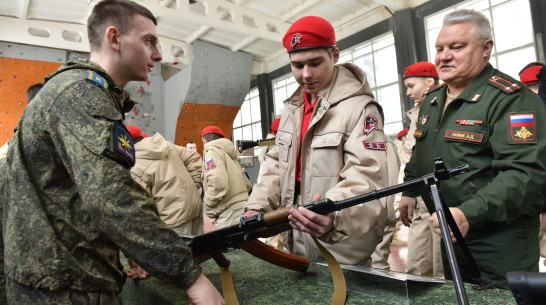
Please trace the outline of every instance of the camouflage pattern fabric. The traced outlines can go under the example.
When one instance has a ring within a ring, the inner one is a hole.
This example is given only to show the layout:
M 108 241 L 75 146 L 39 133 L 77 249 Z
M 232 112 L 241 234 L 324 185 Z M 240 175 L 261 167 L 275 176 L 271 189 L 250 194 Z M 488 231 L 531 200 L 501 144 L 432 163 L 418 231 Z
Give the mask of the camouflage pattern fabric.
M 75 58 L 46 78 L 46 83 L 34 100 L 25 110 L 19 123 L 7 154 L 8 195 L 4 210 L 5 266 L 6 277 L 12 281 L 26 286 L 54 291 L 70 290 L 119 293 L 126 277 L 119 259 L 120 250 L 152 275 L 181 287 L 189 287 L 201 273 L 183 240 L 160 220 L 152 197 L 132 179 L 129 170 L 134 161 L 134 147 L 127 130 L 123 125 L 123 115 L 130 96 L 97 65 L 82 58 Z
M 7 304 L 5 284 L 6 283 L 5 276 L 3 271 L 4 269 L 4 246 L 3 237 L 0 231 L 0 292 L 0 304 Z M 8 177 L 7 175 L 6 162 L 4 161 L 0 161 L 0 219 L 2 219 L 4 200 L 7 196 L 6 189 Z

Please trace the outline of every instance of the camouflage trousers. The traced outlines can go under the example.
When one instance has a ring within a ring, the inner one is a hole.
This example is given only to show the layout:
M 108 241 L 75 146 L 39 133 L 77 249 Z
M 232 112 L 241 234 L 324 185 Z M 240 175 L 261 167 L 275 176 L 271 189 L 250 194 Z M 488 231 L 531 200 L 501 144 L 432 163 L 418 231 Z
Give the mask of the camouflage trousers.
M 89 292 L 72 290 L 52 291 L 30 287 L 28 286 L 19 284 L 8 279 L 6 282 L 6 289 L 8 304 L 19 305 L 25 305 L 29 304 L 38 305 L 51 305 L 55 304 L 70 305 L 122 305 L 121 295 L 117 293 L 105 291 L 103 292 Z

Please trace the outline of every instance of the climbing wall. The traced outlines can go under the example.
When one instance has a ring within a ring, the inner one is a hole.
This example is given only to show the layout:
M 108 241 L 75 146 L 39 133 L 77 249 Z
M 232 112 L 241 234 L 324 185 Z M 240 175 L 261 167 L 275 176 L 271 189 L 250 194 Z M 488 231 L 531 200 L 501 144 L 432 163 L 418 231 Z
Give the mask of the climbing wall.
M 40 61 L 36 60 L 29 60 L 6 57 L 0 57 L 0 146 L 13 137 L 13 130 L 17 124 L 27 104 L 26 95 L 26 91 L 28 87 L 36 83 L 44 81 L 44 77 L 58 69 L 61 63 Z

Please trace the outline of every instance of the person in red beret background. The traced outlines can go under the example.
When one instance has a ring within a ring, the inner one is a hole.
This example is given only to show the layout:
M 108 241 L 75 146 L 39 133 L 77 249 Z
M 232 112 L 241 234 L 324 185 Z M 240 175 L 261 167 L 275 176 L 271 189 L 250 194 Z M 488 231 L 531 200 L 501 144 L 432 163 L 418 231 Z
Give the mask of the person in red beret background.
M 521 69 L 518 75 L 520 78 L 521 82 L 525 84 L 528 88 L 532 90 L 533 92 L 538 94 L 540 81 L 537 76 L 540 72 L 540 70 L 546 65 L 541 62 L 531 62 Z
M 243 172 L 241 166 L 236 160 L 237 155 L 233 144 L 230 140 L 225 138 L 223 131 L 218 126 L 208 126 L 202 130 L 202 138 L 204 147 L 203 154 L 203 185 L 205 213 L 209 218 L 213 219 L 217 230 L 238 223 L 243 211 L 244 206 L 248 199 L 248 193 L 253 186 Z
M 266 168 L 255 185 L 245 208 L 247 217 L 283 207 L 289 207 L 299 203 L 304 204 L 323 198 L 328 198 L 334 201 L 342 200 L 389 186 L 389 178 L 394 176 L 392 183 L 396 183 L 399 167 L 395 149 L 383 131 L 384 118 L 381 106 L 375 101 L 364 72 L 355 65 L 347 63 L 336 65 L 339 58 L 334 29 L 326 19 L 315 16 L 307 16 L 296 21 L 288 30 L 283 39 L 283 45 L 287 49 L 293 74 L 300 87 L 285 101 L 276 138 L 276 148 L 265 155 Z M 305 208 L 291 209 L 289 218 L 292 229 L 283 235 L 284 245 L 290 252 L 309 257 L 317 257 L 321 255 L 312 237 L 317 237 L 322 245 L 329 250 L 341 264 L 370 266 L 372 262 L 370 257 L 383 237 L 383 229 L 385 225 L 387 199 L 383 198 L 326 215 L 319 215 Z M 392 163 L 387 162 L 387 157 L 390 152 L 393 159 Z M 391 163 L 394 175 L 388 175 Z
M 428 220 L 430 216 L 425 204 L 421 197 L 405 199 L 412 201 L 408 208 L 408 213 L 412 222 L 409 228 L 408 237 L 408 251 L 406 267 L 406 272 L 413 274 L 439 278 L 444 277 L 441 254 L 441 237 L 433 233 L 431 225 Z M 415 106 L 405 113 L 410 119 L 410 126 L 400 152 L 401 165 L 399 182 L 403 183 L 405 165 L 409 161 L 415 141 L 414 134 L 415 133 L 419 110 L 425 97 L 425 92 L 430 88 L 438 85 L 439 80 L 435 64 L 428 62 L 419 62 L 405 68 L 403 74 L 404 83 L 407 89 L 406 94 L 409 98 L 415 102 Z M 403 198 L 398 194 L 396 202 L 398 204 Z

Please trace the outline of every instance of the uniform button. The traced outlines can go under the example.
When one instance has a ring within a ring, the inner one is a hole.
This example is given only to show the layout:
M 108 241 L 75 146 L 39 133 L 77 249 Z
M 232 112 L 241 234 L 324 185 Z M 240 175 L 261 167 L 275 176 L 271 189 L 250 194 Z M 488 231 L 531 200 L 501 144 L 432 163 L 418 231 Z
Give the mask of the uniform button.
M 326 106 L 324 104 L 323 109 L 326 110 Z
M 323 143 L 326 143 L 326 139 L 323 139 Z

